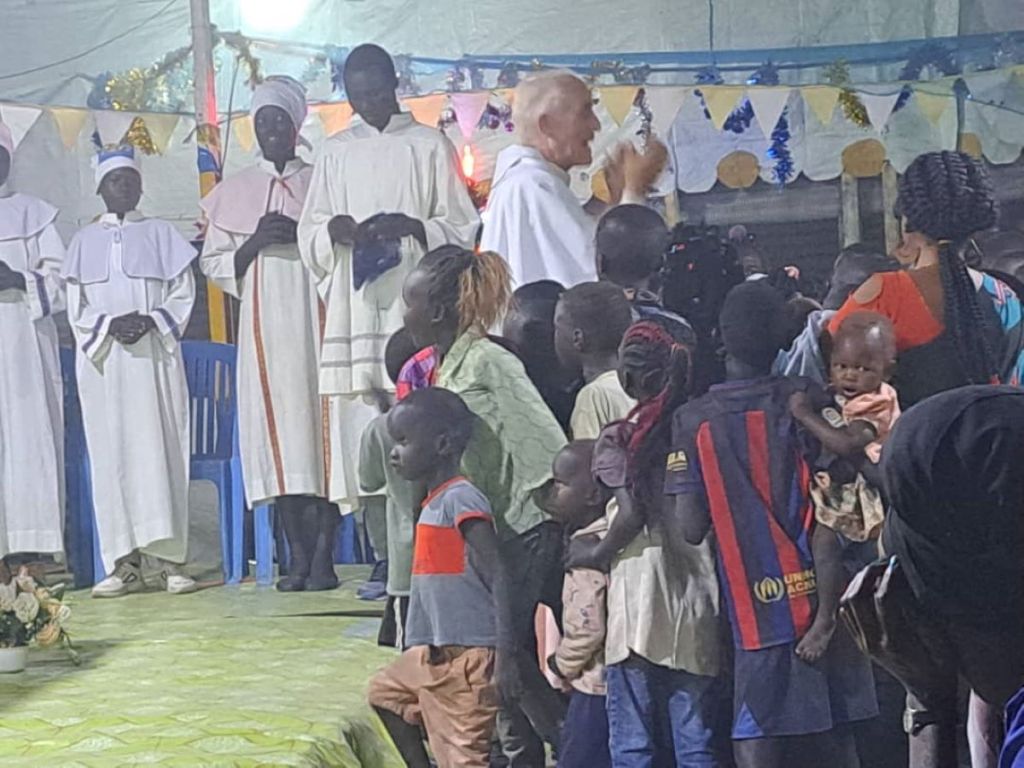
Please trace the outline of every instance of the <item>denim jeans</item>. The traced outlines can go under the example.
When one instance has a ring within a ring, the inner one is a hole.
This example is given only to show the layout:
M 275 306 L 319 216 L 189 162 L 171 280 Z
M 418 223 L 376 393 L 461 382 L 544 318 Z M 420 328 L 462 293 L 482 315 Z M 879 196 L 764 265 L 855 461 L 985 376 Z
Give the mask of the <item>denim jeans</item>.
M 678 768 L 718 768 L 720 763 L 713 747 L 712 728 L 719 700 L 718 679 L 674 670 L 656 665 L 634 654 L 623 663 L 607 666 L 607 703 L 613 768 L 663 768 L 674 765 Z

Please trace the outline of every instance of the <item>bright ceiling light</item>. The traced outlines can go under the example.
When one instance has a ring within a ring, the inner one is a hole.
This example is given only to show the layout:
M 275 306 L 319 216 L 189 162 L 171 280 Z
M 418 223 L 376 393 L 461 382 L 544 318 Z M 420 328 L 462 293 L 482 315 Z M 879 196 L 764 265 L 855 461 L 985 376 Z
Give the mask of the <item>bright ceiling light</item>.
M 309 0 L 239 0 L 240 11 L 244 27 L 251 33 L 263 33 L 286 32 L 292 30 L 302 21 L 309 6 Z

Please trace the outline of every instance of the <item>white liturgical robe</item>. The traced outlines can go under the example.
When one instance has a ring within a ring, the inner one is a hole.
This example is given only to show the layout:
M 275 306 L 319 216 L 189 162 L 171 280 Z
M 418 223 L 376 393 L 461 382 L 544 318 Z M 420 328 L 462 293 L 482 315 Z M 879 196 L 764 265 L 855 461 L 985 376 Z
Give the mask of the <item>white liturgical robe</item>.
M 394 115 L 382 132 L 356 118 L 350 127 L 327 140 L 316 163 L 299 229 L 299 247 L 304 262 L 313 274 L 326 305 L 326 323 L 321 351 L 319 385 L 321 394 L 330 396 L 329 500 L 349 504 L 358 496 L 357 465 L 360 434 L 376 413 L 361 398 L 375 389 L 393 389 L 384 364 L 384 351 L 389 337 L 402 327 L 404 311 L 402 288 L 405 279 L 426 252 L 412 236 L 402 239 L 400 264 L 355 290 L 351 247 L 332 245 L 327 226 L 334 216 L 346 214 L 361 222 L 379 213 L 401 213 L 423 222 L 429 251 L 447 243 L 472 248 L 480 221 L 459 171 L 456 153 L 448 139 L 435 128 L 418 123 L 407 113 Z
M 63 424 L 62 387 L 57 331 L 52 315 L 64 309 L 64 294 L 61 270 L 66 250 L 54 226 L 58 209 L 40 200 L 23 194 L 8 194 L 0 186 L 0 261 L 24 277 L 25 289 L 0 290 L 0 556 L 18 552 L 54 553 L 62 551 L 63 467 Z
M 108 213 L 78 233 L 69 247 L 66 268 L 69 319 L 78 345 L 77 366 L 79 393 L 90 458 L 94 507 L 103 563 L 107 573 L 113 572 L 117 560 L 138 549 L 169 562 L 184 563 L 187 545 L 189 461 L 190 457 L 189 398 L 180 341 L 195 301 L 195 285 L 190 266 L 196 250 L 169 223 L 131 213 L 122 221 Z M 131 346 L 124 346 L 109 333 L 112 319 L 131 312 L 150 316 L 157 327 Z
M 273 163 L 261 159 L 257 165 L 221 182 L 201 203 L 209 222 L 200 268 L 221 290 L 241 300 L 238 340 L 238 403 L 239 437 L 246 496 L 251 504 L 282 495 L 326 496 L 324 457 L 325 426 L 318 389 L 321 307 L 312 277 L 300 259 L 297 245 L 275 245 L 262 250 L 241 279 L 235 279 L 235 253 L 255 232 L 261 217 L 272 211 L 299 220 L 313 167 L 299 159 L 291 160 L 279 174 Z
M 597 220 L 586 212 L 570 188 L 568 174 L 544 159 L 536 149 L 521 145 L 512 145 L 499 153 L 489 200 L 485 213 L 481 249 L 498 253 L 508 261 L 515 287 L 542 280 L 554 280 L 568 288 L 578 284 L 597 280 L 595 236 Z

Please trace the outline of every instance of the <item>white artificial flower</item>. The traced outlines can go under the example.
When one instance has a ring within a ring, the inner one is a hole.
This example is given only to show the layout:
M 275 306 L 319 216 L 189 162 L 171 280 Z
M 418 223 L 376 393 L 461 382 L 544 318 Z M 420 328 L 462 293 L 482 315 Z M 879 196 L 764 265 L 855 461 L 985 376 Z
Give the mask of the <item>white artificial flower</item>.
M 16 583 L 19 589 L 24 592 L 34 592 L 38 585 L 29 573 L 26 567 L 22 566 L 16 578 Z
M 8 612 L 13 611 L 14 603 L 17 596 L 17 589 L 14 582 L 7 584 L 0 584 L 0 612 Z
M 23 592 L 15 599 L 13 608 L 16 618 L 22 623 L 27 625 L 34 621 L 38 614 L 40 606 L 38 601 L 34 594 L 27 592 Z

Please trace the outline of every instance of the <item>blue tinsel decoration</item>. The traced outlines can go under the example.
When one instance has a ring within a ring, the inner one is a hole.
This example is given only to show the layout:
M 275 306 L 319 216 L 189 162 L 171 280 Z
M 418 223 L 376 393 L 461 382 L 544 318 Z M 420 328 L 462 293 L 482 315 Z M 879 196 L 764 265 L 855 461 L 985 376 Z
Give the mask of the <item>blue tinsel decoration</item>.
M 745 99 L 742 104 L 738 105 L 728 117 L 723 125 L 723 129 L 738 135 L 744 133 L 750 126 L 754 119 L 754 111 L 749 100 Z M 748 78 L 747 83 L 751 85 L 778 85 L 779 81 L 778 67 L 769 61 L 764 64 Z M 716 67 L 708 67 L 698 73 L 697 78 L 698 83 L 711 84 L 722 84 L 722 79 Z M 701 98 L 705 116 L 711 120 L 711 116 L 706 107 L 703 94 L 698 90 L 694 92 Z
M 768 158 L 774 161 L 773 170 L 773 179 L 780 189 L 790 180 L 794 172 L 792 157 L 788 144 L 790 137 L 788 122 L 788 108 L 786 108 L 771 135 L 772 144 L 767 151 Z
M 951 76 L 960 73 L 960 68 L 952 51 L 939 43 L 929 42 L 917 49 L 902 69 L 899 75 L 899 79 L 905 81 L 914 81 L 919 80 L 925 67 L 932 66 L 945 76 Z M 906 106 L 913 93 L 912 87 L 905 85 L 901 91 L 892 113 L 897 112 Z
M 747 83 L 749 85 L 777 86 L 780 81 L 778 67 L 769 60 L 757 70 L 748 78 Z
M 92 89 L 87 97 L 87 106 L 92 109 L 104 110 L 108 110 L 112 108 L 110 96 L 106 89 L 107 84 L 113 75 L 109 72 L 105 72 L 95 78 Z
M 703 85 L 721 85 L 724 81 L 717 67 L 712 65 L 699 70 L 696 74 L 696 83 Z
M 329 63 L 331 75 L 332 91 L 343 97 L 345 93 L 343 74 L 345 61 L 350 51 L 349 47 L 341 47 L 328 45 L 326 49 L 326 55 Z

